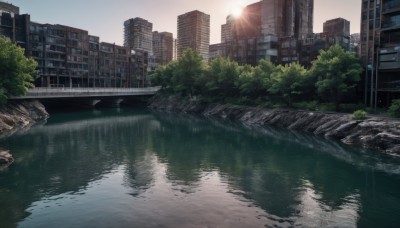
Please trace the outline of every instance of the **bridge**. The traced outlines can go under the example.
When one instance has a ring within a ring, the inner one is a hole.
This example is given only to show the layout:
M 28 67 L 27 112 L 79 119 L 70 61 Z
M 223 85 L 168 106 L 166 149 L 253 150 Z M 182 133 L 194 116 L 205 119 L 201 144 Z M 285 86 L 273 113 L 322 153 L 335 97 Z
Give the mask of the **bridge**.
M 29 89 L 27 93 L 23 96 L 14 96 L 9 98 L 9 100 L 28 100 L 35 99 L 40 100 L 44 102 L 66 102 L 78 104 L 85 106 L 94 106 L 100 102 L 108 106 L 119 106 L 121 102 L 131 100 L 135 98 L 152 96 L 156 94 L 160 87 L 131 88 L 61 88 L 41 87 Z

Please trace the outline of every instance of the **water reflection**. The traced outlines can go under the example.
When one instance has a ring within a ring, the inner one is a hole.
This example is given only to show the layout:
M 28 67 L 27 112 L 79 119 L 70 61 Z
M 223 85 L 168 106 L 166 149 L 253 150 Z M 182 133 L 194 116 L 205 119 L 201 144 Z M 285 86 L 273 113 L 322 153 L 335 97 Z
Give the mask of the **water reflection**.
M 129 227 L 133 224 L 138 227 L 264 227 L 287 227 L 296 226 L 315 227 L 338 226 L 390 226 L 399 223 L 400 207 L 400 194 L 399 161 L 385 156 L 377 156 L 370 152 L 356 149 L 331 141 L 305 134 L 276 128 L 256 129 L 235 124 L 183 115 L 147 112 L 142 110 L 113 109 L 101 111 L 53 114 L 47 124 L 0 141 L 0 146 L 12 151 L 17 160 L 7 171 L 0 173 L 0 203 L 8 209 L 0 209 L 0 219 L 6 227 L 18 226 L 23 227 L 85 227 L 89 225 L 99 227 Z

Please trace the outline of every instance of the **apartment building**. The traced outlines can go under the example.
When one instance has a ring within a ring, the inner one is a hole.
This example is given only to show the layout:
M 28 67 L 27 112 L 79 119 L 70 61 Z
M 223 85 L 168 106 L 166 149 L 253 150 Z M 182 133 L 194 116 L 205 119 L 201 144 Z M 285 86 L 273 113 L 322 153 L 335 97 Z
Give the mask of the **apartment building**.
M 89 70 L 89 53 L 88 32 L 84 30 L 62 25 L 41 24 L 33 22 L 30 25 L 30 31 L 29 35 L 30 43 L 30 47 L 28 50 L 28 55 L 33 57 L 39 63 L 39 77 L 35 83 L 36 86 L 51 87 L 58 87 L 63 86 L 76 87 L 87 86 L 87 81 Z
M 350 35 L 350 23 L 348 20 L 341 18 L 336 18 L 327 21 L 323 23 L 323 33 L 326 33 L 332 35 L 343 35 L 349 37 Z
M 30 19 L 30 15 L 26 14 L 20 15 L 19 12 L 19 7 L 13 5 L 5 2 L 0 2 L 0 36 L 3 36 L 7 38 L 11 41 L 16 43 L 27 50 L 29 47 L 29 39 L 28 41 Z
M 124 22 L 124 46 L 129 48 L 133 50 L 147 51 L 151 56 L 153 51 L 152 43 L 153 33 L 152 35 L 153 24 L 142 18 L 137 17 L 129 19 Z
M 361 56 L 365 69 L 365 102 L 374 107 L 379 106 L 389 106 L 392 99 L 400 99 L 400 35 L 400 0 L 362 0 L 361 37 Z
M 164 65 L 168 63 L 173 60 L 173 48 L 174 44 L 173 34 L 168 32 L 162 32 L 154 31 L 153 34 L 153 53 L 155 60 L 155 62 L 159 65 Z
M 180 58 L 185 50 L 189 48 L 200 53 L 204 60 L 208 61 L 209 57 L 210 33 L 210 15 L 204 13 L 196 10 L 178 16 L 177 25 L 178 23 L 177 40 L 177 57 Z

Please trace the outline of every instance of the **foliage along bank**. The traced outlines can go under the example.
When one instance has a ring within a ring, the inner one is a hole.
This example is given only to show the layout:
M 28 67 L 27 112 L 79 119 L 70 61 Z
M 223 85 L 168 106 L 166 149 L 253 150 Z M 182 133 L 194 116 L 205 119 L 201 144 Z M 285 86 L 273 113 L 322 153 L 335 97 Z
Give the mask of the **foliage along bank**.
M 351 53 L 336 45 L 325 51 L 321 51 L 320 55 L 313 63 L 311 69 L 306 69 L 297 63 L 276 66 L 268 61 L 262 59 L 256 67 L 248 65 L 240 66 L 236 62 L 220 57 L 213 60 L 209 63 L 204 62 L 200 54 L 191 50 L 187 50 L 180 59 L 158 68 L 152 76 L 152 85 L 162 85 L 162 91 L 171 94 L 175 94 L 189 99 L 210 102 L 228 103 L 272 107 L 294 107 L 312 109 L 318 109 L 322 103 L 332 106 L 326 109 L 343 110 L 343 103 L 363 103 L 357 97 L 357 87 L 362 69 L 358 59 Z
M 33 86 L 33 76 L 36 74 L 37 62 L 31 58 L 25 57 L 24 53 L 24 49 L 9 41 L 4 37 L 0 37 L 0 107 L 4 106 L 7 102 L 8 96 L 20 96 L 25 94 L 28 89 Z

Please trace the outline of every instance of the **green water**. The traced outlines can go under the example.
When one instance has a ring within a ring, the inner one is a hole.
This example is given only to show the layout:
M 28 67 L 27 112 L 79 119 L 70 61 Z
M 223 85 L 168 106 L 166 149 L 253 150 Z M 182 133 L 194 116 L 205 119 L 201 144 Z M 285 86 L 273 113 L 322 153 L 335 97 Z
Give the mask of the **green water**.
M 15 163 L 7 169 L 0 172 L 0 227 L 319 227 L 400 227 L 400 159 L 382 155 L 372 151 L 365 151 L 310 135 L 276 128 L 254 129 L 236 124 L 176 114 L 154 113 L 138 109 L 108 109 L 95 111 L 54 113 L 45 124 L 0 140 L 0 148 L 10 150 L 16 159 Z

